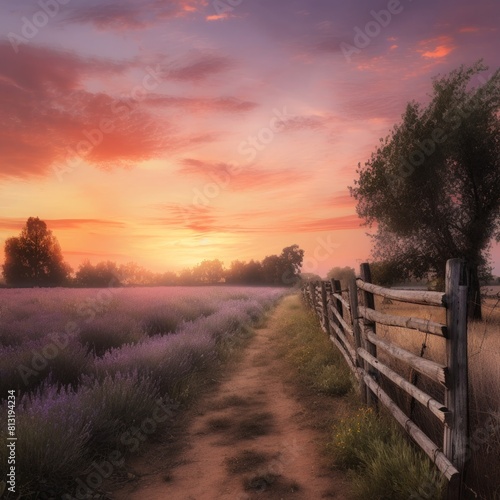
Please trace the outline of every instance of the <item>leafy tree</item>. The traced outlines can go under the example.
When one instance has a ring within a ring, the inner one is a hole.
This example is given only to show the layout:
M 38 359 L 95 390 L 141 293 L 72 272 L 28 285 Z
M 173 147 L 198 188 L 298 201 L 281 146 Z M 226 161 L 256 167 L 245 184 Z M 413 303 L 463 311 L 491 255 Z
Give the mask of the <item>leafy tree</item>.
M 462 67 L 441 78 L 436 78 L 433 83 L 434 92 L 428 105 L 424 107 L 415 102 L 409 103 L 400 123 L 381 144 L 368 162 L 357 170 L 359 177 L 350 191 L 358 203 L 356 212 L 370 225 L 377 223 L 373 254 L 377 260 L 394 263 L 405 277 L 421 278 L 430 271 L 442 281 L 447 259 L 457 257 L 465 258 L 470 266 L 469 316 L 481 317 L 479 282 L 481 272 L 487 271 L 488 249 L 492 236 L 500 237 L 500 69 L 487 80 L 477 77 L 483 84 L 477 87 L 471 87 L 472 78 L 486 69 L 480 61 L 469 68 Z
M 300 282 L 300 271 L 302 264 L 304 251 L 295 244 L 284 248 L 279 256 L 275 255 L 267 256 L 262 262 L 263 279 L 265 283 L 279 285 L 292 285 Z
M 237 284 L 244 283 L 245 277 L 246 268 L 247 264 L 244 262 L 238 260 L 231 262 L 231 267 L 225 272 L 226 283 Z
M 355 272 L 353 268 L 348 266 L 344 267 L 334 267 L 329 271 L 327 275 L 327 279 L 329 280 L 333 279 L 341 281 L 342 285 L 346 286 L 351 278 L 355 277 Z
M 371 277 L 373 283 L 382 286 L 390 286 L 404 279 L 404 275 L 399 268 L 395 263 L 391 262 L 378 261 L 370 263 Z
M 109 261 L 101 262 L 93 266 L 90 261 L 86 260 L 80 265 L 75 278 L 76 285 L 87 287 L 111 287 L 120 286 L 121 284 L 119 277 L 119 270 L 116 263 Z
M 180 272 L 178 280 L 181 285 L 189 285 L 193 284 L 193 274 L 191 270 L 192 269 L 186 268 Z
M 57 240 L 48 228 L 46 223 L 38 218 L 30 217 L 27 221 L 19 237 L 13 237 L 8 239 L 5 244 L 5 262 L 3 266 L 3 273 L 6 283 L 11 286 L 58 286 L 66 284 L 72 269 L 64 262 L 61 250 Z
M 284 271 L 283 263 L 278 255 L 271 255 L 265 257 L 262 262 L 263 278 L 264 283 L 271 284 L 282 284 L 282 278 Z
M 224 273 L 223 264 L 220 260 L 216 259 L 212 260 L 204 260 L 197 266 L 193 269 L 192 274 L 195 281 L 206 284 L 214 284 L 218 283 L 222 281 L 224 277 Z

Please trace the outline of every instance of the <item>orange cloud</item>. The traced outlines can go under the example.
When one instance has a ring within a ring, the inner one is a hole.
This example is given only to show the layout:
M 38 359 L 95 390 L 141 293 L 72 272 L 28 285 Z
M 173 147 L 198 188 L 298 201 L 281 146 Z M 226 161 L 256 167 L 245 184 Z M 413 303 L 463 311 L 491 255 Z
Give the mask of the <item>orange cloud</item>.
M 204 177 L 212 182 L 217 182 L 222 186 L 227 186 L 226 189 L 236 191 L 245 191 L 255 189 L 274 189 L 278 186 L 289 185 L 305 181 L 309 177 L 306 172 L 297 171 L 291 168 L 279 169 L 266 169 L 254 167 L 237 167 L 224 163 L 214 163 L 188 158 L 183 161 L 178 173 Z
M 0 177 L 16 177 L 43 176 L 52 173 L 71 171 L 84 161 L 100 168 L 132 166 L 141 161 L 162 156 L 189 146 L 214 140 L 211 133 L 204 134 L 188 132 L 183 134 L 164 117 L 157 114 L 157 109 L 152 109 L 147 97 L 134 99 L 132 90 L 137 87 L 144 92 L 140 85 L 131 88 L 131 96 L 123 98 L 104 93 L 89 92 L 83 89 L 84 81 L 89 78 L 104 78 L 109 75 L 123 75 L 128 69 L 137 67 L 135 62 L 120 62 L 80 57 L 71 53 L 28 45 L 16 55 L 7 42 L 0 42 L 0 116 L 5 126 L 0 128 L 0 149 L 2 153 L 2 167 Z M 223 98 L 214 100 L 178 100 L 175 104 L 193 109 L 201 107 L 237 111 L 252 109 L 256 104 Z M 149 85 L 155 80 L 143 69 Z M 164 98 L 163 104 L 172 105 L 174 101 Z M 158 106 L 160 97 L 156 96 Z M 57 170 L 51 173 L 51 167 Z
M 99 227 L 108 229 L 113 228 L 122 228 L 126 226 L 123 222 L 100 219 L 43 219 L 47 224 L 49 230 L 60 230 L 88 228 L 88 227 L 97 228 Z M 26 223 L 26 219 L 18 218 L 0 218 L 0 230 L 5 231 L 16 231 L 20 232 Z
M 208 21 L 216 21 L 228 19 L 230 17 L 228 13 L 224 13 L 220 14 L 216 14 L 207 16 L 206 17 L 205 19 Z
M 417 50 L 424 58 L 433 59 L 438 59 L 446 57 L 450 53 L 456 48 L 451 37 L 447 36 L 442 36 L 435 38 L 421 41 L 419 44 L 422 48 Z
M 301 210 L 295 214 L 291 214 L 289 209 L 281 209 L 271 212 L 265 210 L 240 212 L 224 213 L 211 206 L 197 206 L 193 205 L 185 206 L 171 204 L 160 207 L 167 217 L 151 220 L 155 224 L 163 224 L 172 229 L 189 229 L 197 233 L 222 233 L 241 234 L 266 233 L 270 234 L 279 233 L 303 233 L 358 229 L 363 222 L 355 215 L 349 215 L 333 217 L 320 217 L 310 218 Z

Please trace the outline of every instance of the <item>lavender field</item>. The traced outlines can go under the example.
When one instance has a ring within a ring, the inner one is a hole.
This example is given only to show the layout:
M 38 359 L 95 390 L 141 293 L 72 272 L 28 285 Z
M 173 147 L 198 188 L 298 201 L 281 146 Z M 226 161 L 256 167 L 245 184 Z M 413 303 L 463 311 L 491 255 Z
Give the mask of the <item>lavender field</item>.
M 0 401 L 3 415 L 7 415 L 7 396 L 14 390 L 16 398 L 16 462 L 17 490 L 25 498 L 97 498 L 106 479 L 120 472 L 129 454 L 140 451 L 144 442 L 174 419 L 180 404 L 189 401 L 196 380 L 202 379 L 248 337 L 252 329 L 284 293 L 283 289 L 234 287 L 160 287 L 154 288 L 80 289 L 0 289 Z M 0 452 L 1 475 L 7 476 L 8 449 L 4 446 Z M 6 442 L 7 425 L 1 424 L 0 436 Z

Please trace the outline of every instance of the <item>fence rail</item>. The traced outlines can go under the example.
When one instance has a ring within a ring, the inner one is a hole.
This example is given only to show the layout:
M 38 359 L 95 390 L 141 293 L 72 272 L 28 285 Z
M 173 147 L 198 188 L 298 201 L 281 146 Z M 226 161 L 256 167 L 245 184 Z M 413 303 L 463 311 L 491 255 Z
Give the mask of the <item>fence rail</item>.
M 369 264 L 361 264 L 360 278 L 352 279 L 347 290 L 342 290 L 339 280 L 311 282 L 302 286 L 302 293 L 306 302 L 317 314 L 322 328 L 342 354 L 352 372 L 359 382 L 363 402 L 376 408 L 380 402 L 429 457 L 448 480 L 448 500 L 462 498 L 468 427 L 467 400 L 468 396 L 467 349 L 467 304 L 466 263 L 459 259 L 450 259 L 446 267 L 446 293 L 426 291 L 393 290 L 372 284 Z M 446 365 L 441 364 L 414 354 L 393 342 L 377 336 L 377 324 L 405 328 L 441 337 L 446 346 Z M 443 443 L 434 443 L 417 424 L 398 406 L 381 385 L 381 376 L 429 410 L 443 427 Z M 392 315 L 376 310 L 374 295 L 397 301 L 446 309 L 446 325 L 421 318 Z M 387 356 L 396 359 L 441 385 L 444 389 L 444 401 L 439 401 L 388 366 L 376 355 L 379 348 Z

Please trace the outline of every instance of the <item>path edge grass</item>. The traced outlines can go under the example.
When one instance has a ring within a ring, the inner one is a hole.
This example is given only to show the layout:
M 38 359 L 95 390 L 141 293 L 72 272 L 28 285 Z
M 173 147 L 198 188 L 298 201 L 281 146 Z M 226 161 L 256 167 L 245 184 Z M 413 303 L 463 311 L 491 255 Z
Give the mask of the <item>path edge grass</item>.
M 411 442 L 400 428 L 382 408 L 379 414 L 360 403 L 357 383 L 340 353 L 320 327 L 317 318 L 306 306 L 298 294 L 285 299 L 276 332 L 279 353 L 285 359 L 296 374 L 297 383 L 308 390 L 317 392 L 342 402 L 343 410 L 332 415 L 326 434 L 322 451 L 331 469 L 347 472 L 352 488 L 352 499 L 363 500 L 367 498 L 399 500 L 442 499 L 445 485 L 445 480 L 426 455 Z

